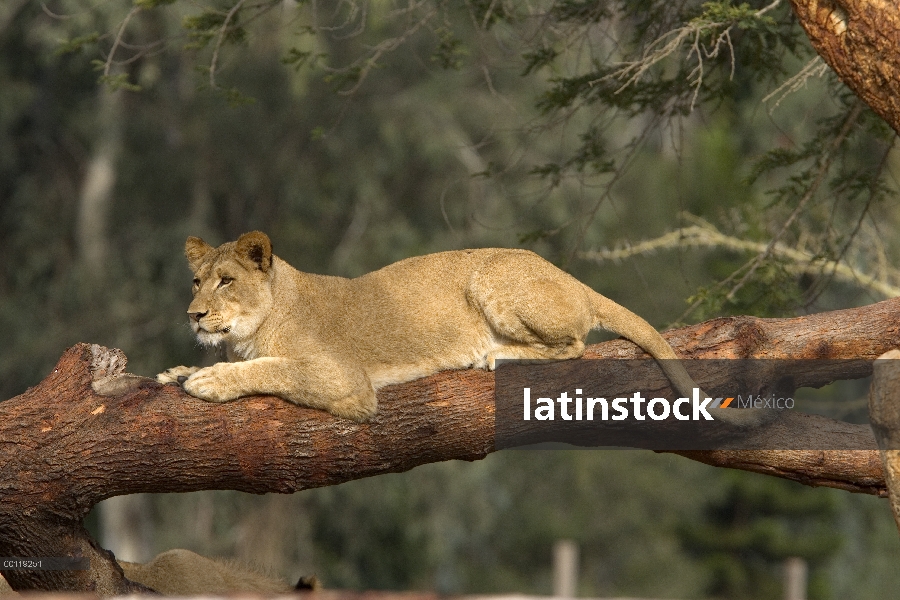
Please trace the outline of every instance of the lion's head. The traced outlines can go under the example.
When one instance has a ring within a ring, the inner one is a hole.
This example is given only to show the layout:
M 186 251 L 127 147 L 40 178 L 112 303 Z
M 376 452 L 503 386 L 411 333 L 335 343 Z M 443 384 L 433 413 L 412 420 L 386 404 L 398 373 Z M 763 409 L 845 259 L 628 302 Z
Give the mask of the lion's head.
M 191 325 L 200 342 L 206 345 L 217 345 L 223 342 L 239 345 L 253 336 L 272 307 L 271 274 L 273 257 L 271 243 L 264 233 L 255 231 L 242 235 L 237 241 L 226 243 L 215 249 L 198 237 L 189 237 L 186 242 L 185 253 L 194 274 L 192 292 L 194 297 L 188 309 Z

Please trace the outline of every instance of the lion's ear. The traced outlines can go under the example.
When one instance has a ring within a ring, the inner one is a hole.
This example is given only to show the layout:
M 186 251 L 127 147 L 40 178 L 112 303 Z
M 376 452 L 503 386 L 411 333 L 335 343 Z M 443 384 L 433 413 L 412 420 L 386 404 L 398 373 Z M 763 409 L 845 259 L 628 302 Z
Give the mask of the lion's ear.
M 195 271 L 204 258 L 213 248 L 203 240 L 197 237 L 191 236 L 187 238 L 185 246 L 185 255 L 187 258 L 191 269 Z
M 270 268 L 272 261 L 272 248 L 270 240 L 266 234 L 258 231 L 242 234 L 237 240 L 235 249 L 239 257 L 248 259 L 257 265 L 259 269 L 265 272 Z

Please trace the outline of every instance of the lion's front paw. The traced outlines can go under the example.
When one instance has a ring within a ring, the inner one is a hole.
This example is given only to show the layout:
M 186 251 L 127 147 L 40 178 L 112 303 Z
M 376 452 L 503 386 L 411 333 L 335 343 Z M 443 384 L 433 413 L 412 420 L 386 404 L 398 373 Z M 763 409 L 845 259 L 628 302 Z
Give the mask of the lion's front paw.
M 208 367 L 199 369 L 182 384 L 184 389 L 191 395 L 212 402 L 224 402 L 240 398 L 243 394 L 233 380 L 233 365 L 229 363 L 221 363 Z
M 197 367 L 176 366 L 158 374 L 156 377 L 157 382 L 164 384 L 174 384 L 181 385 L 193 374 L 201 369 Z

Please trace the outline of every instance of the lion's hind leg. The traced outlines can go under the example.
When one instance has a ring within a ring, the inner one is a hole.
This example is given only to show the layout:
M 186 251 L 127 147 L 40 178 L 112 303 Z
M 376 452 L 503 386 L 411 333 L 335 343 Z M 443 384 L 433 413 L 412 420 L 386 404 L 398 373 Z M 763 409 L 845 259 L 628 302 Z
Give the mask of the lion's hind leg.
M 563 360 L 580 357 L 584 351 L 584 343 L 579 340 L 572 343 L 556 346 L 512 344 L 502 344 L 490 351 L 486 359 L 486 363 L 489 370 L 495 370 L 497 360 L 511 359 L 526 362 L 538 362 L 546 360 Z
M 518 270 L 515 274 L 502 272 L 511 268 L 501 263 L 484 270 L 474 279 L 469 289 L 469 296 L 480 309 L 490 328 L 496 344 L 487 357 L 487 366 L 493 369 L 497 359 L 541 360 L 545 359 L 560 360 L 580 357 L 584 351 L 584 341 L 593 324 L 589 299 L 582 284 L 535 256 L 536 262 L 533 269 Z

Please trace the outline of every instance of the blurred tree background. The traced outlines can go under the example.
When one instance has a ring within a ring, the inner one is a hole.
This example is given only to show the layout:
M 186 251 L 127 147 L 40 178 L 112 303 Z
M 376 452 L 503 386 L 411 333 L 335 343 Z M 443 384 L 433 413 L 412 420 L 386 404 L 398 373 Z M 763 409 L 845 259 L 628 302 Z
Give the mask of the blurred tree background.
M 786 4 L 642 0 L 341 1 L 7 0 L 0 5 L 0 315 L 0 399 L 16 395 L 45 376 L 65 348 L 81 340 L 124 349 L 132 372 L 150 375 L 175 364 L 209 364 L 217 358 L 197 347 L 185 318 L 191 280 L 181 250 L 187 234 L 218 244 L 253 228 L 269 232 L 277 254 L 302 270 L 352 277 L 408 256 L 447 249 L 484 246 L 529 247 L 660 327 L 726 314 L 778 316 L 865 304 L 899 294 L 898 255 L 894 135 L 818 61 Z M 253 497 L 227 491 L 140 497 L 138 561 L 173 546 L 256 561 L 289 578 L 316 571 L 329 587 L 439 590 L 443 593 L 551 592 L 550 547 L 559 538 L 576 539 L 582 550 L 580 594 L 704 598 L 770 598 L 778 594 L 783 558 L 802 555 L 811 566 L 810 598 L 882 597 L 900 591 L 900 543 L 885 501 L 697 465 L 679 457 L 627 451 L 511 451 L 472 464 L 448 463 L 288 496 Z

